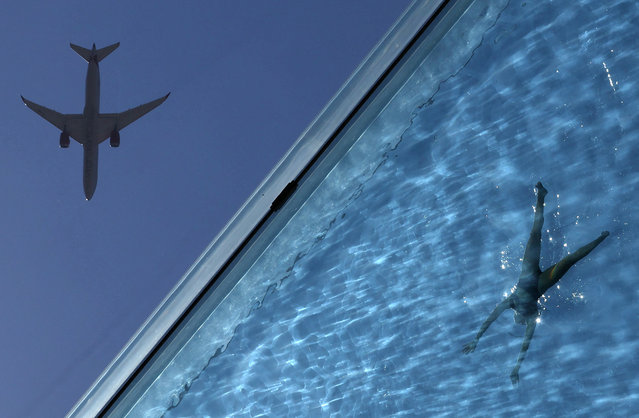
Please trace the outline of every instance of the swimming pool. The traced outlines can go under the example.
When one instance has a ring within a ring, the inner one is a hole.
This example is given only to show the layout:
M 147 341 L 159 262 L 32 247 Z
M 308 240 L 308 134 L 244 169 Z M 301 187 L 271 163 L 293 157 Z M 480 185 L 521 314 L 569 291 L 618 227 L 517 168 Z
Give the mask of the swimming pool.
M 638 134 L 637 87 L 639 60 L 633 47 L 639 31 L 632 23 L 639 18 L 639 6 L 631 1 L 530 2 L 477 0 L 451 29 L 296 212 L 224 300 L 220 302 L 133 407 L 130 416 L 244 416 L 403 415 L 562 416 L 629 415 L 639 407 L 636 354 L 638 350 L 636 232 Z M 574 267 L 541 302 L 542 316 L 515 388 L 508 379 L 521 343 L 524 328 L 514 324 L 508 311 L 492 325 L 473 354 L 465 357 L 461 351 L 488 314 L 517 281 L 523 250 L 532 224 L 533 186 L 540 179 L 548 189 L 541 264 L 545 268 L 607 229 L 612 236 Z

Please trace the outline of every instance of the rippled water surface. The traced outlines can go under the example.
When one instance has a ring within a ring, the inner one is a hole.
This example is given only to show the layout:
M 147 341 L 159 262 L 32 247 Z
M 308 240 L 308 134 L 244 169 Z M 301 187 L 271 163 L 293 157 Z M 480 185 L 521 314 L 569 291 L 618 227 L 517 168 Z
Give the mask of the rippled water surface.
M 630 416 L 639 409 L 638 354 L 639 350 L 637 232 L 639 132 L 639 55 L 637 51 L 639 5 L 634 1 L 602 0 L 569 2 L 544 0 L 534 2 L 502 1 L 480 8 L 481 30 L 464 32 L 468 38 L 446 40 L 451 62 L 440 61 L 420 71 L 341 162 L 247 275 L 272 286 L 259 307 L 246 314 L 223 352 L 210 351 L 208 364 L 162 407 L 145 413 L 170 417 L 197 416 L 385 416 L 391 414 L 413 416 Z M 542 318 L 520 372 L 520 385 L 512 387 L 509 377 L 521 343 L 524 328 L 515 325 L 508 310 L 489 329 L 472 355 L 460 352 L 489 313 L 517 281 L 523 249 L 532 223 L 533 185 L 541 179 L 548 190 L 541 265 L 547 267 L 607 229 L 612 235 L 576 266 L 542 300 Z M 421 81 L 436 76 L 438 81 L 431 89 L 420 90 Z M 451 52 L 458 41 L 459 55 Z

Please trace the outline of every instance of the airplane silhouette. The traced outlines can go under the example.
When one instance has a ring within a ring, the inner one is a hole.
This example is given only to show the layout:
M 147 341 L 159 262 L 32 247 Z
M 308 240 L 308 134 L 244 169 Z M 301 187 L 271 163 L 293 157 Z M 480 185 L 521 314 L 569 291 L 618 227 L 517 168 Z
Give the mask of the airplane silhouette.
M 21 97 L 25 105 L 62 131 L 60 135 L 60 147 L 68 148 L 71 137 L 82 145 L 84 150 L 83 177 L 84 194 L 87 200 L 91 199 L 97 186 L 98 168 L 98 145 L 109 137 L 111 147 L 118 147 L 120 143 L 119 131 L 163 103 L 168 97 L 170 93 L 160 98 L 120 113 L 99 113 L 100 95 L 100 80 L 98 63 L 112 52 L 119 46 L 119 42 L 97 50 L 94 43 L 91 50 L 70 43 L 71 48 L 88 62 L 88 67 L 86 79 L 85 106 L 82 114 L 62 114 Z

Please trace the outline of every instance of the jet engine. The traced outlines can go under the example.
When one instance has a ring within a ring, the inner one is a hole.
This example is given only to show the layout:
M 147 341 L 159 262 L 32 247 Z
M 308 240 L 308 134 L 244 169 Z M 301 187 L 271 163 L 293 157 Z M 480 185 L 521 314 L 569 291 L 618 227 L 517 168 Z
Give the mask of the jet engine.
M 120 136 L 118 131 L 116 130 L 115 130 L 111 133 L 110 138 L 110 146 L 113 147 L 119 147 L 120 143 Z
M 60 135 L 60 147 L 63 148 L 68 148 L 70 143 L 69 134 L 63 131 Z

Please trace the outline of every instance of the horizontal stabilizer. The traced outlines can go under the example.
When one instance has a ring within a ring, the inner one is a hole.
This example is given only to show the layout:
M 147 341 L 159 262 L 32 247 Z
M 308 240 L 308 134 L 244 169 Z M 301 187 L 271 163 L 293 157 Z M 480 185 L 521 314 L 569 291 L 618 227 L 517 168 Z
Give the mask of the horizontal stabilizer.
M 96 51 L 94 43 L 92 50 L 87 49 L 71 43 L 70 46 L 73 50 L 81 56 L 89 63 L 94 56 L 98 63 L 112 52 L 119 46 L 119 42 L 97 50 Z

